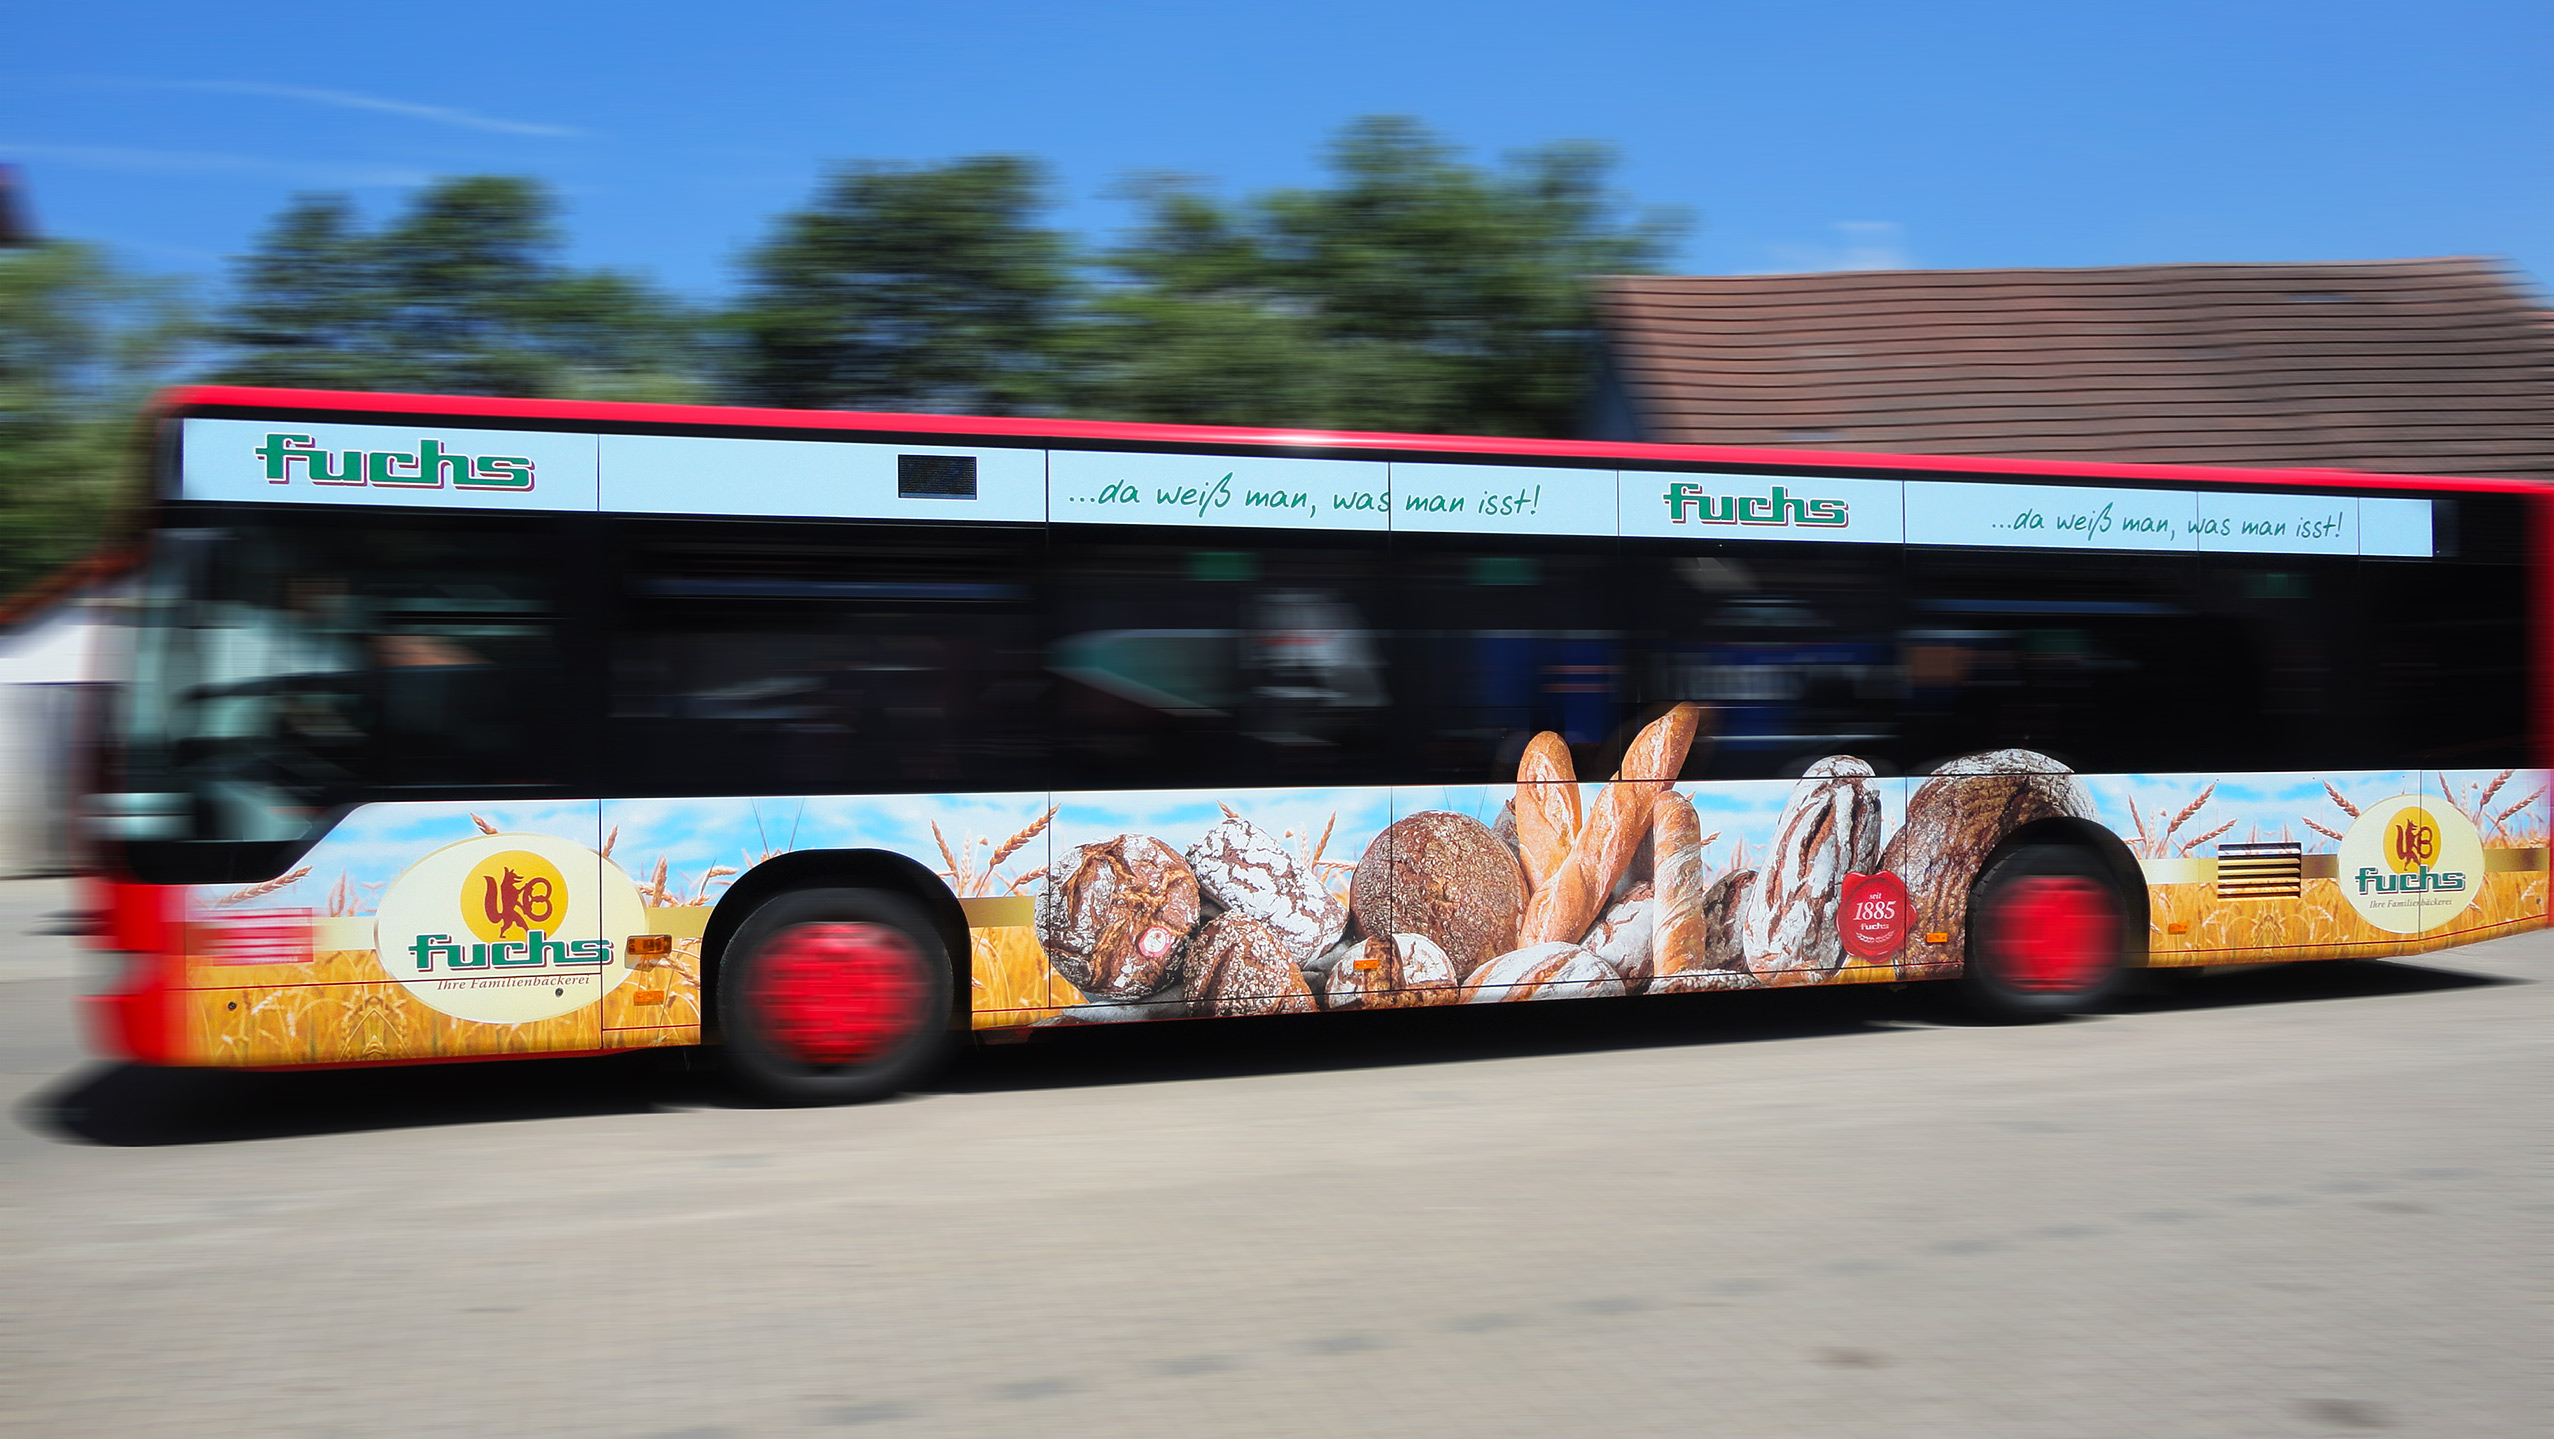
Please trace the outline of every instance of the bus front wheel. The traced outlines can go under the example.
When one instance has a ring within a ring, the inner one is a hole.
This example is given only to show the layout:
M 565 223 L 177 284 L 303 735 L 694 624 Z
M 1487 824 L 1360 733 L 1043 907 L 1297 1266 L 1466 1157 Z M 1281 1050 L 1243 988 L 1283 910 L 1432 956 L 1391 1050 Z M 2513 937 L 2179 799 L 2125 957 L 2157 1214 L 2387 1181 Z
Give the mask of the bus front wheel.
M 2028 845 L 1997 858 L 1975 882 L 1967 912 L 1967 960 L 1960 980 L 1970 1008 L 1990 1019 L 2025 1022 L 2085 1011 L 2110 994 L 2120 982 L 2126 961 L 2128 911 L 2114 880 L 2094 854 L 2066 845 Z
M 746 918 L 727 945 L 719 973 L 720 1017 L 728 1066 L 742 1082 L 768 1098 L 795 1104 L 840 1104 L 881 1098 L 913 1086 L 941 1061 L 947 1048 L 952 980 L 946 949 L 921 907 L 901 895 L 877 890 L 832 888 L 792 891 L 767 900 Z

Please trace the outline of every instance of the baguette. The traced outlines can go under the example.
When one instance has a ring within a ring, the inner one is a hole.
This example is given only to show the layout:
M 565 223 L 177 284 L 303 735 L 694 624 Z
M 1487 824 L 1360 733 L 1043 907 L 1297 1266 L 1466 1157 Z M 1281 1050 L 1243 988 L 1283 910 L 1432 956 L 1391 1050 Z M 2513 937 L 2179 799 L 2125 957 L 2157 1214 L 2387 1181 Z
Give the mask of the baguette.
M 1526 748 L 1519 766 L 1515 807 L 1516 841 L 1530 894 L 1547 886 L 1561 867 L 1577 839 L 1582 820 L 1579 792 L 1570 753 L 1559 735 L 1548 731 L 1537 734 Z
M 1655 906 L 1652 933 L 1654 974 L 1664 976 L 1704 967 L 1707 930 L 1704 917 L 1702 871 L 1703 861 L 1698 819 L 1691 802 L 1671 789 L 1655 801 L 1652 825 L 1655 859 Z
M 1526 944 L 1553 942 L 1576 943 L 1594 922 L 1647 834 L 1654 800 L 1678 775 L 1701 718 L 1700 705 L 1683 702 L 1642 729 L 1626 752 L 1622 769 L 1601 793 L 1569 853 L 1547 887 L 1531 893 L 1519 942 Z

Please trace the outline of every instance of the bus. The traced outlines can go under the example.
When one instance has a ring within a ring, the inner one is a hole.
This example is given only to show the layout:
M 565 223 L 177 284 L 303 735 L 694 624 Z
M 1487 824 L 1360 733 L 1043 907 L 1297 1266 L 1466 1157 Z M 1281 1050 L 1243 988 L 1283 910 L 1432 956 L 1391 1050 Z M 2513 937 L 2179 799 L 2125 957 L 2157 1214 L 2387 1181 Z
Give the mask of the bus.
M 2520 482 L 1847 453 L 200 387 L 160 401 L 132 654 L 83 821 L 114 977 L 84 1003 L 106 1052 L 149 1064 L 274 1068 L 591 1054 L 714 1043 L 743 1081 L 791 1102 L 855 1101 L 911 1086 L 958 1041 L 1057 1026 L 1939 979 L 2012 1019 L 2082 1010 L 2135 968 L 2411 955 L 2543 926 L 2547 903 L 2545 492 Z

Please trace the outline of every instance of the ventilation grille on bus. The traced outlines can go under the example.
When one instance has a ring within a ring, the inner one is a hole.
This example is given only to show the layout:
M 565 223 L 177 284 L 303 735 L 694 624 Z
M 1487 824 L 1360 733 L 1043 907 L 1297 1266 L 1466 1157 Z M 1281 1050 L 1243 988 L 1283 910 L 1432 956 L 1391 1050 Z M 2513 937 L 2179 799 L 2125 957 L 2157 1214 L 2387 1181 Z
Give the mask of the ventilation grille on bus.
M 2302 890 L 2303 864 L 2302 844 L 2294 842 L 2222 843 L 2217 848 L 2215 891 L 2219 900 L 2234 900 L 2300 897 Z

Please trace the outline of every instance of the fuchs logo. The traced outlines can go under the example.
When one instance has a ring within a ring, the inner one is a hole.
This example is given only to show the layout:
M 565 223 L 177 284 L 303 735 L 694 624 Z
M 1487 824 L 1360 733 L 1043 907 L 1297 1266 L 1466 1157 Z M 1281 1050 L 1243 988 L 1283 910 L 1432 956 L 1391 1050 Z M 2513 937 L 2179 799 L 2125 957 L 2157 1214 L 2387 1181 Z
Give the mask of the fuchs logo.
M 384 891 L 375 921 L 377 953 L 384 973 L 426 1006 L 457 1018 L 485 1023 L 510 1024 L 552 1019 L 590 1006 L 630 974 L 619 951 L 626 936 L 647 931 L 644 904 L 628 876 L 589 847 L 559 837 L 528 833 L 485 834 L 445 846 L 417 860 Z
M 2442 832 L 2438 820 L 2424 808 L 2415 806 L 2398 810 L 2385 827 L 2382 855 L 2391 874 L 2363 864 L 2354 875 L 2357 893 L 2435 893 L 2459 891 L 2466 887 L 2466 874 L 2434 869 L 2442 853 Z
M 2377 928 L 2400 934 L 2420 933 L 2447 924 L 2477 899 L 2485 868 L 2481 837 L 2470 820 L 2452 807 L 2414 795 L 2397 795 L 2364 807 L 2341 840 L 2336 865 L 2342 895 L 2359 915 Z
M 1673 523 L 1685 524 L 1690 516 L 1707 525 L 1791 526 L 1837 528 L 1849 525 L 1849 505 L 1842 499 L 1809 499 L 1791 493 L 1782 485 L 1772 486 L 1769 495 L 1713 494 L 1701 483 L 1671 481 L 1663 497 Z
M 441 440 L 422 438 L 413 451 L 346 450 L 334 453 L 318 448 L 314 436 L 271 432 L 254 452 L 263 462 L 268 483 L 289 484 L 299 463 L 308 480 L 317 485 L 428 489 L 452 488 L 474 490 L 529 491 L 535 487 L 534 461 L 520 456 L 470 456 L 451 452 Z
M 464 878 L 458 906 L 477 941 L 464 944 L 448 933 L 414 935 L 407 949 L 416 973 L 537 969 L 606 964 L 612 958 L 610 941 L 602 938 L 564 941 L 554 938 L 567 916 L 568 893 L 565 879 L 550 861 L 527 850 L 494 853 L 479 861 Z

